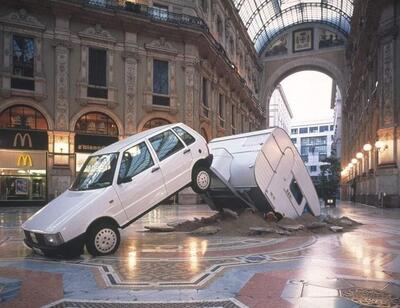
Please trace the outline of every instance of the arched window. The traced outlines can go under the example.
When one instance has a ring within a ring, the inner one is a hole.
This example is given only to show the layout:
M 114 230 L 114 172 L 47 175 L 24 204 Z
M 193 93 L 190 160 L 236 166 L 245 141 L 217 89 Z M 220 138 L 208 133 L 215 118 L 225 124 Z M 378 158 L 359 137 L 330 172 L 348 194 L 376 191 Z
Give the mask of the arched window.
M 208 0 L 201 0 L 201 6 L 204 13 L 207 13 L 208 11 Z
M 107 115 L 103 113 L 97 112 L 90 112 L 82 115 L 76 123 L 75 127 L 75 131 L 79 133 L 97 135 L 118 136 L 119 132 L 118 133 L 118 128 L 114 120 Z
M 47 120 L 45 118 L 40 112 L 33 108 L 28 106 L 22 105 L 18 105 L 7 108 L 0 115 L 0 128 L 14 128 L 19 129 L 42 130 L 47 130 L 48 128 Z
M 143 130 L 145 130 L 157 127 L 164 125 L 171 124 L 170 122 L 164 119 L 160 118 L 155 118 L 146 122 L 144 126 L 143 125 Z
M 235 52 L 234 54 L 234 41 L 232 37 L 233 36 L 230 36 L 229 43 L 229 50 L 231 55 L 234 56 Z

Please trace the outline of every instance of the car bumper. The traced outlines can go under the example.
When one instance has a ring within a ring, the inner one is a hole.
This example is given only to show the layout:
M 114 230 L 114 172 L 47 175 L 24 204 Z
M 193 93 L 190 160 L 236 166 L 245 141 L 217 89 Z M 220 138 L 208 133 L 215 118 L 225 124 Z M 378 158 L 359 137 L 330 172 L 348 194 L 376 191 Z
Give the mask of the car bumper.
M 43 234 L 37 233 L 35 231 L 35 235 L 37 242 L 33 241 L 30 231 L 24 230 L 25 237 L 24 242 L 27 246 L 33 249 L 38 249 L 42 251 L 51 251 L 62 255 L 78 249 L 82 249 L 84 244 L 85 240 L 84 234 L 81 235 L 58 246 L 53 246 L 46 244 Z

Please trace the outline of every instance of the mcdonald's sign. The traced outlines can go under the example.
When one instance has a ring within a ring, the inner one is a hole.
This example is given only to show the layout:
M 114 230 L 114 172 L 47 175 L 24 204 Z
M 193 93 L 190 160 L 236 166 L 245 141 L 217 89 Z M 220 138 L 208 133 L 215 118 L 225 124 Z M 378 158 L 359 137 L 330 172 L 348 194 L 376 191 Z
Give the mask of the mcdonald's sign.
M 25 143 L 26 141 L 28 142 L 27 145 L 29 148 L 32 148 L 32 140 L 30 135 L 28 134 L 30 133 L 23 133 L 23 135 L 19 132 L 15 135 L 13 143 L 14 148 L 15 146 L 16 148 L 19 140 L 20 143 L 20 147 L 23 148 L 25 147 Z
M 41 150 L 48 150 L 48 135 L 46 131 L 23 130 L 11 129 L 0 129 L 0 148 L 7 149 L 18 149 Z
M 30 155 L 25 153 L 23 153 L 19 155 L 17 161 L 17 166 L 20 167 L 31 167 L 33 166 L 32 159 Z

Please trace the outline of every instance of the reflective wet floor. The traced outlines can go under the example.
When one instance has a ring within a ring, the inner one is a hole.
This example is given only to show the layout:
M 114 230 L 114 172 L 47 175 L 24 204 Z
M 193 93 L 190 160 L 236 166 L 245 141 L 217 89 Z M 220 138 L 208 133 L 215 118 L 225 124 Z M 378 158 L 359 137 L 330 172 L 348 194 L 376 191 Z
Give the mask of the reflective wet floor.
M 145 230 L 144 226 L 210 216 L 214 213 L 205 205 L 163 205 L 122 231 L 121 247 L 113 256 L 94 258 L 87 254 L 72 260 L 51 260 L 34 253 L 23 245 L 23 235 L 19 226 L 38 208 L 0 208 L 0 307 L 225 307 L 399 307 L 400 300 L 400 209 L 383 209 L 348 203 L 342 203 L 333 209 L 323 209 L 324 214 L 349 217 L 363 224 L 350 232 L 319 235 L 270 237 L 254 236 L 238 237 L 213 235 L 200 237 L 181 232 L 163 233 L 152 233 Z

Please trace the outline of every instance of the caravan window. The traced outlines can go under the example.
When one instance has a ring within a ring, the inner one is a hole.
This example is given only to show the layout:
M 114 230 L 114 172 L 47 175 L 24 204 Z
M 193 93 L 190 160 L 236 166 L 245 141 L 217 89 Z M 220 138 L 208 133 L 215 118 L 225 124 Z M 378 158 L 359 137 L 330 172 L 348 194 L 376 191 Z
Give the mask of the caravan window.
M 292 194 L 296 200 L 296 202 L 300 205 L 303 199 L 303 195 L 298 185 L 296 180 L 294 179 L 293 179 L 290 185 L 290 190 Z

